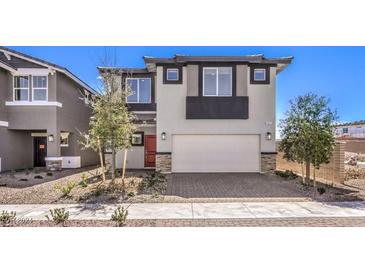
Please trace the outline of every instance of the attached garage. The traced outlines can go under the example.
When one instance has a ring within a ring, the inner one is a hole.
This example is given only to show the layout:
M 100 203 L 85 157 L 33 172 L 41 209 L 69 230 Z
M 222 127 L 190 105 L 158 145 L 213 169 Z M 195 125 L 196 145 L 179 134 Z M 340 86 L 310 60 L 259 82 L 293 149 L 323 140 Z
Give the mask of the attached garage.
M 259 135 L 173 135 L 172 142 L 172 172 L 192 173 L 217 172 L 260 172 L 260 140 Z

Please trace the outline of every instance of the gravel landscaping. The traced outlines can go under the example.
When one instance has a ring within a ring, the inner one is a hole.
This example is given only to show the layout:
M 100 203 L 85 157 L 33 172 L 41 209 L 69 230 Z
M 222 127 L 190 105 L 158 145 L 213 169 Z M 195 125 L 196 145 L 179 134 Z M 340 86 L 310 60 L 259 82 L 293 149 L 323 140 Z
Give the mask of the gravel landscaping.
M 327 217 L 325 218 L 284 218 L 240 219 L 172 219 L 138 220 L 127 220 L 125 227 L 365 227 L 365 218 L 361 217 Z M 48 221 L 31 221 L 17 225 L 23 227 L 116 227 L 115 223 L 111 221 L 89 220 L 80 221 L 74 220 L 73 221 L 69 221 L 64 225 L 58 224 Z
M 59 204 L 82 203 L 116 203 L 123 202 L 121 187 L 121 180 L 118 178 L 113 186 L 110 186 L 110 180 L 107 180 L 107 184 L 99 186 L 101 181 L 99 168 L 94 167 L 69 170 L 65 170 L 58 172 L 48 173 L 44 171 L 22 171 L 14 173 L 9 172 L 1 175 L 0 182 L 2 186 L 0 186 L 0 203 L 5 204 L 50 204 L 55 203 Z M 133 196 L 137 191 L 138 184 L 147 173 L 135 171 L 129 172 L 125 182 L 127 195 Z M 75 185 L 66 197 L 60 189 L 66 187 L 70 182 Z M 140 195 L 139 200 L 143 201 L 150 198 L 151 195 Z

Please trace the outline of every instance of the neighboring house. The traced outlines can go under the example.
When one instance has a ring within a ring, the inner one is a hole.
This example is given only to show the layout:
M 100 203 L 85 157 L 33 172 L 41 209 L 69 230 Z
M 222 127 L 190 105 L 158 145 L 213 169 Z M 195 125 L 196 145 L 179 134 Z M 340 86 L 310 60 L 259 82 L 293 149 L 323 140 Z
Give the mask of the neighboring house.
M 90 150 L 82 150 L 78 142 L 80 138 L 79 131 L 84 132 L 88 130 L 89 121 L 91 110 L 87 98 L 94 96 L 95 91 L 65 68 L 18 52 L 4 47 L 0 47 L 0 171 L 46 166 L 50 169 L 71 168 L 96 164 L 98 160 L 96 153 Z
M 351 122 L 347 123 L 343 123 L 336 126 L 335 133 L 335 137 L 338 138 L 365 138 L 365 119 L 360 121 Z
M 177 55 L 172 58 L 162 58 L 144 57 L 146 68 L 140 69 L 99 67 L 100 73 L 111 70 L 121 82 L 121 87 L 128 85 L 133 92 L 127 99 L 129 109 L 137 115 L 139 128 L 132 138 L 133 146 L 128 153 L 127 168 L 155 168 L 164 172 L 263 172 L 275 170 L 276 161 L 276 146 L 275 142 L 276 114 L 276 76 L 291 63 L 293 57 L 277 58 L 266 58 L 262 55 L 231 57 L 185 56 Z M 120 151 L 117 155 L 117 166 L 121 167 L 124 154 Z

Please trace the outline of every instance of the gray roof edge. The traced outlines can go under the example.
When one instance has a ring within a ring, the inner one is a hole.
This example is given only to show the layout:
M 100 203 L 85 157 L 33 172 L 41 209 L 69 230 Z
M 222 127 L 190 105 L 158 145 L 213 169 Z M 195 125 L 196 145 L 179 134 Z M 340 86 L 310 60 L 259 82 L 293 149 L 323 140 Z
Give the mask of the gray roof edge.
M 256 55 L 234 56 L 194 56 L 180 55 L 176 55 L 172 58 L 158 58 L 147 56 L 142 57 L 146 63 L 175 63 L 182 62 L 180 63 L 197 62 L 238 62 L 259 63 L 290 64 L 294 57 L 292 56 L 273 58 L 268 58 L 261 54 Z

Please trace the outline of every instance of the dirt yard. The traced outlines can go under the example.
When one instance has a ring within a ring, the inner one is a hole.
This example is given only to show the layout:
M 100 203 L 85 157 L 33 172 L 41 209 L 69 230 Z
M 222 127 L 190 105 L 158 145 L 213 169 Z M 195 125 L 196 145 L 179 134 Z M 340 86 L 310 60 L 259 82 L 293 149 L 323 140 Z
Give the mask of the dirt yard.
M 97 186 L 101 183 L 100 170 L 94 167 L 72 170 L 66 170 L 48 173 L 44 171 L 30 170 L 32 171 L 23 171 L 14 173 L 10 172 L 1 174 L 0 181 L 0 203 L 7 204 L 40 204 L 57 203 L 61 204 L 72 203 L 114 203 L 123 202 L 121 186 L 121 180 L 118 178 L 113 186 L 110 186 L 110 180 L 108 180 L 106 185 Z M 128 172 L 126 180 L 126 196 L 124 200 L 134 198 L 138 191 L 137 189 L 138 185 L 146 174 L 146 172 Z M 139 199 L 150 197 L 149 195 L 139 195 Z M 65 195 L 68 186 L 71 188 L 70 193 Z

